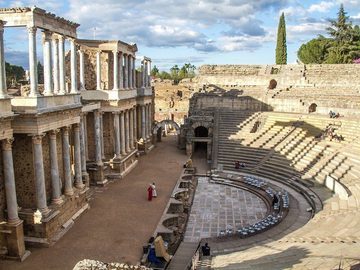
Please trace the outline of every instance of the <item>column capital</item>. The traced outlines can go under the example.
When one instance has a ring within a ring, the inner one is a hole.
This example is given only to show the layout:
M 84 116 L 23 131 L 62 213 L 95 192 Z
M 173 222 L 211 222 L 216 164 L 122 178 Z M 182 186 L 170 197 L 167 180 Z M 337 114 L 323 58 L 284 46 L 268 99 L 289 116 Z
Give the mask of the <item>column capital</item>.
M 35 34 L 37 30 L 37 27 L 35 26 L 27 26 L 27 30 L 29 34 Z
M 74 130 L 79 131 L 80 129 L 80 123 L 75 123 L 74 125 L 73 123 Z
M 120 115 L 121 112 L 119 111 L 115 111 L 111 113 L 115 115 Z
M 57 39 L 62 42 L 64 42 L 65 38 L 63 35 L 58 35 L 58 38 Z
M 40 144 L 42 143 L 42 139 L 44 136 L 44 134 L 39 134 L 41 135 L 34 135 L 32 136 L 32 140 L 34 144 Z
M 43 42 L 46 41 L 51 41 L 53 34 L 53 33 L 47 30 L 43 30 L 42 32 Z
M 12 144 L 14 140 L 13 138 L 8 138 L 3 140 L 2 141 L 2 149 L 5 151 L 10 151 L 12 148 Z
M 49 131 L 49 135 L 51 139 L 56 139 L 56 136 L 59 131 L 59 129 L 56 129 Z
M 70 126 L 65 126 L 63 127 L 62 128 L 62 129 L 64 133 L 68 133 L 70 128 Z
M 115 56 L 116 55 L 120 52 L 117 50 L 112 50 L 112 52 Z

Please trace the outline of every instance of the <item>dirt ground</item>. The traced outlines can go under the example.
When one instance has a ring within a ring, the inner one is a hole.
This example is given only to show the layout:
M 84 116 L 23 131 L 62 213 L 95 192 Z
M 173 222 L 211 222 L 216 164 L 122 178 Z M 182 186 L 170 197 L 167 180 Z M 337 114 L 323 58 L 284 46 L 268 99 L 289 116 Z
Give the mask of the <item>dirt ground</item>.
M 138 166 L 122 180 L 113 182 L 103 188 L 96 188 L 95 196 L 90 202 L 91 208 L 76 220 L 74 225 L 56 244 L 49 248 L 30 248 L 31 254 L 24 262 L 0 261 L 0 270 L 11 269 L 17 270 L 24 269 L 29 270 L 36 269 L 72 269 L 79 260 L 86 259 L 93 259 L 108 262 L 126 262 L 134 264 L 138 263 L 142 254 L 142 248 L 154 231 L 168 201 L 171 193 L 180 175 L 183 165 L 187 158 L 184 152 L 176 148 L 176 136 L 167 136 L 147 155 L 140 157 Z M 147 188 L 150 182 L 156 182 L 158 197 L 151 202 L 147 202 Z

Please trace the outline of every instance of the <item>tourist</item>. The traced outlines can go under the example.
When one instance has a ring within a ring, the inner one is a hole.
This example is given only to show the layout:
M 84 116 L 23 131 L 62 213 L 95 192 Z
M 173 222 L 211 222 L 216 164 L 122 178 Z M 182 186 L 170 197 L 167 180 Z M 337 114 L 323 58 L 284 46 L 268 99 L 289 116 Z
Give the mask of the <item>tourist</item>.
M 157 197 L 157 193 L 155 183 L 153 182 L 151 186 L 152 188 L 152 197 L 155 198 Z
M 240 162 L 239 161 L 235 161 L 235 169 L 240 169 Z
M 205 256 L 210 256 L 210 246 L 209 248 L 208 243 L 205 243 L 205 245 L 201 247 L 202 251 L 202 255 Z
M 278 198 L 276 194 L 273 195 L 272 206 L 274 207 L 278 202 Z
M 244 163 L 240 163 L 240 167 L 243 168 L 247 167 L 246 166 L 246 164 Z
M 153 193 L 153 189 L 151 184 L 150 184 L 147 190 L 148 192 L 148 201 L 152 201 Z

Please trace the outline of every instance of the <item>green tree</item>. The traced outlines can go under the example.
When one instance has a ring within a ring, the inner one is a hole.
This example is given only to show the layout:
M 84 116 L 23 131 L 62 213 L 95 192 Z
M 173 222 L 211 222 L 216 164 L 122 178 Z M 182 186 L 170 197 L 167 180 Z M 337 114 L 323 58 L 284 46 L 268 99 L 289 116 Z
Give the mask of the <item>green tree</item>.
M 310 41 L 302 45 L 299 49 L 297 53 L 297 55 L 300 61 L 305 64 L 320 64 L 325 62 L 328 56 L 329 52 L 329 48 L 330 48 L 332 44 L 332 40 L 320 35 L 318 38 L 310 40 Z
M 174 65 L 170 70 L 171 77 L 174 81 L 175 84 L 178 84 L 180 79 L 179 78 L 179 73 L 180 69 L 179 69 L 178 65 Z
M 16 83 L 21 80 L 24 79 L 25 74 L 25 70 L 21 66 L 11 65 L 11 64 L 6 62 L 5 65 L 6 72 L 6 76 L 7 86 L 9 87 L 13 82 Z
M 333 37 L 335 41 L 341 43 L 341 42 L 352 41 L 353 35 L 352 23 L 348 22 L 349 18 L 350 17 L 345 14 L 347 14 L 344 9 L 343 4 L 341 4 L 340 7 L 337 20 L 333 19 L 329 19 L 331 26 L 326 29 L 331 37 Z
M 285 17 L 283 12 L 282 15 L 280 17 L 278 28 L 277 36 L 276 55 L 276 64 L 287 64 L 287 54 L 286 35 L 286 30 Z
M 167 79 L 170 80 L 173 78 L 171 76 L 168 72 L 162 71 L 159 73 L 159 78 L 163 80 Z
M 156 66 L 155 64 L 151 71 L 151 76 L 158 77 L 159 75 L 159 70 Z

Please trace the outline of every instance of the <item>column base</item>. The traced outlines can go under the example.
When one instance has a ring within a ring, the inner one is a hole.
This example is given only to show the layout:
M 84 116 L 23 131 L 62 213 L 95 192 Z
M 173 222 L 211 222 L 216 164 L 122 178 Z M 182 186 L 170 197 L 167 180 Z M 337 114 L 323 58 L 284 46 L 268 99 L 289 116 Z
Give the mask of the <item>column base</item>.
M 16 223 L 18 224 L 10 224 L 6 223 L 4 224 L 0 224 L 0 228 L 3 232 L 5 236 L 7 244 L 7 248 L 8 252 L 7 253 L 4 257 L 6 259 L 12 260 L 23 261 L 31 254 L 30 251 L 26 250 L 25 249 L 24 235 L 23 226 L 23 221 L 19 220 L 21 221 Z
M 145 141 L 141 144 L 139 142 L 138 146 L 138 150 L 140 153 L 141 154 L 146 154 L 150 152 L 154 147 L 154 146 L 151 141 L 147 141 L 149 140 Z
M 88 175 L 87 171 L 82 171 L 82 180 L 86 187 L 89 187 L 90 183 L 89 173 Z
M 108 182 L 109 181 L 105 178 L 104 171 L 104 165 L 102 164 L 92 164 L 94 165 L 90 165 L 88 169 L 90 181 L 90 185 L 98 185 L 103 186 L 107 184 Z
M 118 156 L 119 157 L 114 157 L 114 158 L 110 160 L 110 165 L 112 169 L 117 171 L 121 169 L 121 155 L 120 157 Z

